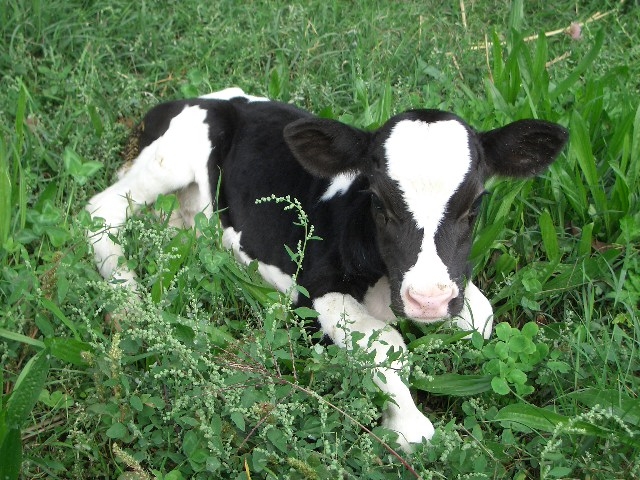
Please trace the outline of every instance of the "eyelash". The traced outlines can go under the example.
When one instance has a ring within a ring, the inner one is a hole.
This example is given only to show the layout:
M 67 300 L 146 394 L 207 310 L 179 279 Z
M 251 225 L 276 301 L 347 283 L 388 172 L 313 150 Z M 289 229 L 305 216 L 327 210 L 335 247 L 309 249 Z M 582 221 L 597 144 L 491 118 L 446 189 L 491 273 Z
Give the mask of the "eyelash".
M 372 191 L 370 194 L 371 199 L 371 203 L 374 209 L 378 211 L 384 212 L 385 209 L 383 204 L 379 197 L 374 193 Z
M 374 193 L 370 191 L 371 204 L 373 209 L 377 215 L 381 215 L 386 223 L 388 222 L 388 217 L 385 206 L 378 196 Z
M 472 221 L 478 216 L 482 203 L 484 196 L 489 195 L 489 192 L 483 191 L 474 201 L 471 206 L 466 215 L 469 220 Z

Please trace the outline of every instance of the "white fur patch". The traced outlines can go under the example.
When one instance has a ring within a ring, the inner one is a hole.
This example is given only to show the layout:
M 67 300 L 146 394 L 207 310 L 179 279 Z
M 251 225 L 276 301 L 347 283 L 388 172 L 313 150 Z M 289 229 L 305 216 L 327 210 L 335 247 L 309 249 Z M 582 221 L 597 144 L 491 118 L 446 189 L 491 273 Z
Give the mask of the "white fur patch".
M 270 99 L 263 97 L 259 97 L 246 94 L 243 90 L 238 87 L 231 87 L 219 91 L 210 93 L 199 97 L 199 98 L 206 99 L 231 100 L 229 99 L 240 97 L 246 98 L 249 102 L 268 101 Z
M 407 303 L 407 291 L 415 292 L 417 296 L 437 298 L 440 294 L 457 296 L 458 290 L 450 276 L 447 268 L 437 254 L 435 236 L 438 227 L 444 216 L 448 201 L 460 186 L 471 166 L 471 156 L 468 143 L 468 132 L 464 125 L 454 119 L 430 123 L 419 121 L 401 121 L 393 129 L 385 144 L 388 175 L 398 183 L 409 211 L 413 215 L 417 227 L 424 229 L 423 240 L 416 264 L 405 274 L 401 288 L 401 295 L 404 300 L 407 314 L 415 318 L 430 321 L 446 316 L 446 303 L 442 300 L 435 301 L 433 308 L 426 304 L 418 308 Z
M 92 198 L 86 208 L 92 216 L 104 218 L 106 228 L 91 238 L 93 243 L 95 260 L 103 277 L 108 278 L 125 279 L 129 284 L 133 279 L 133 274 L 124 268 L 116 272 L 118 259 L 123 253 L 122 248 L 109 239 L 108 233 L 115 233 L 125 221 L 129 213 L 135 213 L 142 205 L 153 203 L 159 194 L 167 194 L 184 190 L 184 196 L 189 210 L 203 211 L 210 216 L 212 212 L 212 204 L 207 167 L 211 146 L 208 135 L 208 126 L 205 122 L 206 110 L 196 106 L 187 107 L 173 118 L 165 134 L 143 149 L 131 166 L 118 181 Z M 192 185 L 198 186 L 196 191 Z M 129 205 L 133 211 L 129 212 Z
M 258 261 L 258 271 L 264 280 L 278 290 L 284 293 L 290 293 L 294 304 L 298 299 L 298 290 L 292 290 L 293 285 L 293 281 L 290 275 L 286 274 L 282 270 L 275 266 Z M 226 227 L 223 232 L 222 242 L 224 247 L 232 250 L 237 260 L 242 264 L 247 265 L 253 261 L 242 249 L 241 242 L 241 237 L 242 233 L 235 230 L 231 227 Z
M 368 289 L 363 299 L 363 303 L 368 312 L 377 319 L 389 322 L 397 320 L 393 312 L 390 307 L 391 303 L 391 291 L 388 277 L 382 276 L 378 282 Z
M 325 192 L 320 199 L 322 201 L 326 201 L 338 195 L 343 195 L 349 188 L 355 180 L 357 175 L 353 173 L 342 173 L 332 178 L 331 182 Z
M 393 129 L 385 144 L 388 175 L 397 181 L 402 192 L 408 208 L 414 217 L 419 228 L 424 228 L 426 232 L 435 232 L 443 216 L 447 202 L 462 182 L 471 165 L 471 161 L 467 129 L 459 122 L 454 120 L 440 121 L 432 123 L 405 120 L 398 123 Z

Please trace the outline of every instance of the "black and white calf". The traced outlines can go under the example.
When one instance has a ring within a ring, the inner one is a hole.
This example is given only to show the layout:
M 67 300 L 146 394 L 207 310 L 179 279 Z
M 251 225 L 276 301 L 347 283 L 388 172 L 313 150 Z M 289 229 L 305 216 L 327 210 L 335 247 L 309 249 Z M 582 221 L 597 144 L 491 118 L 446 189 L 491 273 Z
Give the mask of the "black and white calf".
M 534 120 L 520 121 L 480 134 L 455 115 L 437 110 L 413 110 L 394 116 L 376 132 L 364 132 L 333 120 L 321 119 L 290 105 L 246 95 L 236 87 L 199 98 L 165 103 L 154 108 L 144 117 L 139 136 L 139 155 L 114 185 L 93 197 L 86 208 L 92 215 L 104 218 L 107 230 L 91 236 L 98 268 L 103 276 L 135 287 L 134 274 L 118 264 L 123 249 L 109 238 L 124 222 L 128 214 L 162 194 L 177 192 L 180 203 L 179 221 L 191 227 L 195 213 L 219 211 L 224 230 L 223 243 L 245 264 L 257 259 L 261 275 L 282 292 L 291 289 L 294 266 L 283 246 L 295 247 L 303 231 L 292 225 L 293 215 L 274 203 L 255 204 L 259 197 L 288 195 L 299 200 L 322 241 L 309 242 L 298 282 L 308 290 L 311 298 L 293 298 L 317 310 L 319 327 L 336 344 L 350 349 L 352 332 L 364 333 L 358 345 L 375 353 L 376 362 L 384 365 L 389 348 L 407 350 L 399 333 L 389 325 L 398 313 L 419 322 L 432 322 L 450 318 L 462 328 L 490 335 L 493 309 L 483 294 L 469 281 L 470 269 L 468 262 L 473 225 L 487 179 L 492 176 L 529 177 L 539 173 L 555 159 L 567 140 L 567 130 L 555 124 Z M 383 424 L 397 432 L 402 447 L 432 437 L 433 424 L 419 411 L 398 372 L 407 364 L 401 359 L 379 369 L 386 381 L 375 375 L 376 384 L 392 398 L 383 414 Z

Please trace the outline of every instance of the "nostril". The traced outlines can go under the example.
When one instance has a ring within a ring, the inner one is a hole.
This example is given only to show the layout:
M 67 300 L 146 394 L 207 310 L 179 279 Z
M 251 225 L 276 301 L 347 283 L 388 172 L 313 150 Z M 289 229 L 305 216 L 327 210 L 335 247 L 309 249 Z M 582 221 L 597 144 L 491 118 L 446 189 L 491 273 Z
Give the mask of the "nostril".
M 434 288 L 426 289 L 419 291 L 410 286 L 407 291 L 407 299 L 411 305 L 421 308 L 432 309 L 439 308 L 449 303 L 449 301 L 457 296 L 457 288 L 454 286 L 447 286 L 443 288 L 440 286 Z

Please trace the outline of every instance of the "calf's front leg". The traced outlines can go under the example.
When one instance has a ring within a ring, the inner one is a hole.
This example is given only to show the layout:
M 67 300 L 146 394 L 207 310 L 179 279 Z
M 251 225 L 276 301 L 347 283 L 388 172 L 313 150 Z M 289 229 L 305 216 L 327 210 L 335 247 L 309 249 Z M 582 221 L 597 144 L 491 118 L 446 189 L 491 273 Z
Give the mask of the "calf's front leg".
M 349 295 L 332 292 L 313 300 L 313 307 L 319 314 L 318 320 L 324 333 L 337 345 L 344 348 L 352 348 L 352 332 L 358 332 L 365 335 L 357 342 L 359 346 L 367 351 L 375 351 L 375 365 L 385 365 L 375 367 L 373 379 L 380 389 L 391 397 L 392 401 L 388 403 L 383 413 L 383 426 L 398 432 L 398 442 L 405 451 L 411 452 L 411 443 L 419 443 L 432 437 L 434 433 L 434 426 L 419 410 L 413 400 L 409 389 L 402 380 L 400 374 L 401 370 L 407 366 L 406 355 L 406 347 L 400 334 L 387 323 L 370 315 L 364 306 Z M 399 359 L 389 363 L 387 357 L 390 348 L 404 352 Z M 378 373 L 383 373 L 384 379 L 379 378 Z

